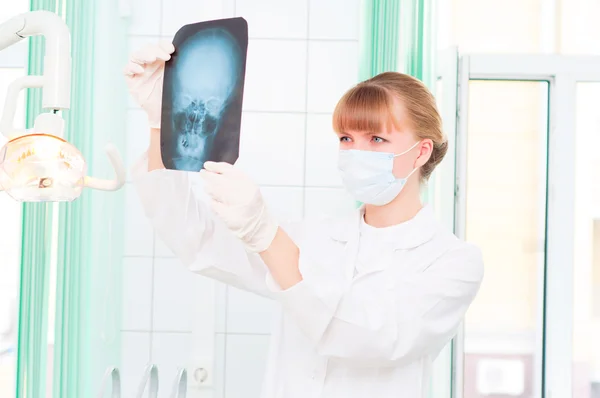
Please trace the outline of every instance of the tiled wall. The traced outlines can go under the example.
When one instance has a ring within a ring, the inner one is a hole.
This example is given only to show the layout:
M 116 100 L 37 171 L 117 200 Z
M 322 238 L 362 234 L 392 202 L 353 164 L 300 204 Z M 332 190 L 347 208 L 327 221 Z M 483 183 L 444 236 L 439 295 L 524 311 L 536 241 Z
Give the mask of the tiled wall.
M 341 189 L 335 166 L 337 142 L 330 126 L 331 112 L 342 93 L 357 81 L 358 69 L 359 0 L 132 0 L 129 46 L 133 49 L 162 38 L 170 39 L 179 27 L 187 23 L 224 17 L 243 16 L 249 23 L 249 42 L 239 164 L 260 184 L 273 212 L 283 220 L 296 220 L 344 211 L 355 204 Z M 158 363 L 161 374 L 162 397 L 168 397 L 171 380 L 178 366 L 209 363 L 213 368 L 211 386 L 189 392 L 192 397 L 258 398 L 261 384 L 274 304 L 268 301 L 189 273 L 154 234 L 149 223 L 144 217 L 133 187 L 127 184 L 127 222 L 123 285 L 122 354 L 126 396 L 132 396 L 147 362 Z M 127 161 L 131 165 L 148 144 L 148 129 L 143 112 L 130 102 Z

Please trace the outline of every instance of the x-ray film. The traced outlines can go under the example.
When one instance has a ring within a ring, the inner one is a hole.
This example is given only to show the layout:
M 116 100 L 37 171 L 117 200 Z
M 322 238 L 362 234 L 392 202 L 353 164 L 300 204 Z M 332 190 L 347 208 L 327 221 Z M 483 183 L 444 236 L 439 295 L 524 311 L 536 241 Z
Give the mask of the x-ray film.
M 184 26 L 176 34 L 173 41 L 175 52 L 165 66 L 161 123 L 161 153 L 164 166 L 168 169 L 187 171 L 200 171 L 205 161 L 221 161 L 233 163 L 237 160 L 239 153 L 240 132 L 248 37 L 247 22 L 242 18 L 232 18 L 198 23 Z

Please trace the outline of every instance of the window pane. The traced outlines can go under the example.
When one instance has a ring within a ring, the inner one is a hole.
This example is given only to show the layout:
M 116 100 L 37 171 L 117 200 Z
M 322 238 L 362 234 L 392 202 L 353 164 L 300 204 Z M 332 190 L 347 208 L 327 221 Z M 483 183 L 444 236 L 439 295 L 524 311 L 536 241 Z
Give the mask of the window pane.
M 543 15 L 542 10 L 542 0 L 506 0 L 502 1 L 488 0 L 443 0 L 442 3 L 451 1 L 451 11 L 439 16 L 443 20 L 448 19 L 452 21 L 440 24 L 449 30 L 450 40 L 441 41 L 442 45 L 457 45 L 462 53 L 478 52 L 483 53 L 530 53 L 540 52 L 541 48 Z
M 600 142 L 600 119 L 598 115 L 598 105 L 600 101 L 600 83 L 579 83 L 577 89 L 576 163 L 575 198 L 574 268 L 573 345 L 573 398 L 600 398 L 600 227 L 600 158 L 597 153 Z
M 484 255 L 485 275 L 480 292 L 467 314 L 465 321 L 465 398 L 502 397 L 532 397 L 538 389 L 542 355 L 539 351 L 542 327 L 540 294 L 543 284 L 545 227 L 547 150 L 548 82 L 500 81 L 471 81 L 469 87 L 468 130 L 467 134 L 466 239 L 480 246 Z
M 596 1 L 582 0 L 562 0 L 563 5 L 560 9 L 560 13 L 557 15 L 560 26 L 560 30 L 557 39 L 557 50 L 561 53 L 567 55 L 600 55 L 600 43 L 597 39 L 600 34 L 600 25 L 597 18 L 600 12 L 600 2 Z
M 568 55 L 600 55 L 600 25 L 597 17 L 600 13 L 600 2 L 596 0 L 507 0 L 503 1 L 489 0 L 437 0 L 438 18 L 437 26 L 438 34 L 437 41 L 439 49 L 445 49 L 451 46 L 458 46 L 463 53 L 557 53 Z

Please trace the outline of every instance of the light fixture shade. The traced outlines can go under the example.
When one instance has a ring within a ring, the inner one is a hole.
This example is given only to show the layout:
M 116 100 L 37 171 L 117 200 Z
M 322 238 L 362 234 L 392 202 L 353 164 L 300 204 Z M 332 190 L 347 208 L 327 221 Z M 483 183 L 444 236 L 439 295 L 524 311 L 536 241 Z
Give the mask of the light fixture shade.
M 53 135 L 35 133 L 18 137 L 6 143 L 0 150 L 0 185 L 13 199 L 23 202 L 58 202 L 71 201 L 79 197 L 84 187 L 87 165 L 83 156 L 78 149 L 63 139 Z

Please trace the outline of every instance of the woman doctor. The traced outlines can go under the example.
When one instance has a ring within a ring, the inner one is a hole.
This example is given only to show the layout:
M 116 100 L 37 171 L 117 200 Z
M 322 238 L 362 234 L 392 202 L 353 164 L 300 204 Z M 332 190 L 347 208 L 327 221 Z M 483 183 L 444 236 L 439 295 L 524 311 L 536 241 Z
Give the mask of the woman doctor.
M 339 167 L 345 188 L 364 206 L 346 218 L 331 221 L 282 226 L 272 217 L 257 185 L 233 164 L 207 162 L 200 173 L 210 201 L 199 200 L 192 191 L 187 173 L 165 170 L 161 162 L 159 136 L 163 66 L 175 49 L 169 42 L 150 46 L 134 53 L 124 72 L 130 93 L 147 113 L 151 129 L 149 149 L 134 169 L 134 181 L 146 214 L 165 243 L 191 271 L 276 300 L 283 308 L 272 337 L 262 398 L 425 398 L 433 360 L 453 336 L 478 290 L 484 273 L 480 249 L 460 240 L 435 220 L 432 209 L 420 201 L 419 188 L 444 156 L 447 148 L 434 98 L 420 81 L 404 74 L 387 72 L 354 86 L 341 98 L 333 114 L 333 126 L 339 138 Z

